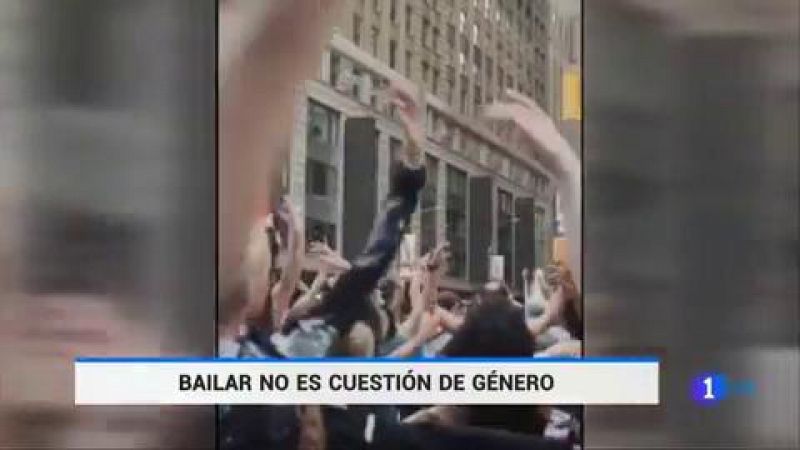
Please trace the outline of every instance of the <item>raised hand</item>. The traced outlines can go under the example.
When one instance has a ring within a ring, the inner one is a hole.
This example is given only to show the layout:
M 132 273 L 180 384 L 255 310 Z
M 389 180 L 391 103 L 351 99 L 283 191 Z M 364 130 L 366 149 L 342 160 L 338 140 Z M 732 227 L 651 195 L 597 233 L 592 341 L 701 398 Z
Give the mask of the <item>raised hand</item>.
M 420 346 L 423 345 L 441 333 L 441 319 L 438 310 L 434 309 L 429 311 L 425 311 L 422 315 L 415 339 L 416 343 Z
M 350 263 L 333 250 L 324 242 L 317 241 L 310 244 L 309 253 L 315 256 L 318 260 L 320 264 L 319 269 L 326 272 L 339 272 L 348 270 L 350 267 Z
M 581 257 L 580 208 L 581 202 L 580 161 L 576 153 L 560 133 L 550 117 L 532 100 L 513 90 L 507 90 L 505 94 L 506 101 L 493 103 L 485 108 L 484 116 L 491 120 L 512 122 L 534 143 L 531 147 L 545 167 L 554 176 L 553 180 L 561 201 L 563 216 L 563 224 L 569 247 L 569 265 L 576 277 L 576 283 L 580 283 Z
M 509 89 L 505 92 L 506 102 L 496 102 L 484 108 L 484 116 L 489 120 L 511 121 L 535 143 L 534 149 L 547 169 L 559 177 L 563 177 L 570 172 L 580 172 L 579 161 L 576 154 L 560 133 L 552 120 L 535 102 L 516 91 Z
M 236 289 L 242 252 L 247 245 L 248 229 L 253 220 L 274 205 L 276 180 L 289 148 L 278 144 L 286 141 L 290 135 L 292 115 L 286 113 L 296 101 L 295 85 L 302 80 L 314 75 L 320 60 L 319 55 L 329 37 L 329 26 L 335 19 L 343 0 L 300 1 L 292 0 L 239 0 L 223 2 L 220 7 L 219 72 L 220 85 L 219 102 L 219 172 L 218 255 L 219 292 L 224 296 L 231 296 Z
M 439 274 L 443 273 L 445 265 L 449 257 L 449 250 L 450 246 L 449 242 L 442 242 L 432 251 L 427 262 L 427 267 L 429 271 Z
M 423 126 L 423 113 L 414 95 L 407 89 L 394 81 L 389 90 L 391 103 L 396 106 L 398 112 L 405 129 L 407 141 L 405 148 L 404 163 L 411 168 L 416 168 L 422 165 L 423 148 L 425 140 L 425 134 Z
M 425 297 L 424 292 L 427 281 L 427 273 L 420 267 L 413 268 L 413 270 L 410 282 L 409 294 L 412 308 L 415 311 L 422 311 L 425 307 Z

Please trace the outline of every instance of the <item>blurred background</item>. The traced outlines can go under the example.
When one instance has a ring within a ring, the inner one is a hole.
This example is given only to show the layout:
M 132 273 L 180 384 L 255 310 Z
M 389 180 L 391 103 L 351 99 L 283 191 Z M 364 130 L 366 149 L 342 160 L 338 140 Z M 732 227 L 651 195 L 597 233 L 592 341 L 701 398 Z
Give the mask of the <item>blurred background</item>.
M 798 119 L 800 70 L 798 63 L 799 2 L 792 0 L 586 0 L 584 6 L 585 319 L 587 355 L 651 354 L 662 358 L 662 405 L 653 408 L 591 407 L 586 412 L 587 448 L 798 448 L 798 364 Z M 732 397 L 713 407 L 699 407 L 690 401 L 689 380 L 706 371 L 720 371 L 733 380 L 755 382 L 754 395 Z
M 586 353 L 591 355 L 648 354 L 663 358 L 662 405 L 653 408 L 593 407 L 586 411 L 587 448 L 701 447 L 798 448 L 798 326 L 798 118 L 800 74 L 798 47 L 800 14 L 796 0 L 587 0 L 583 2 L 583 129 L 585 176 L 585 235 Z M 77 410 L 72 407 L 72 357 L 77 354 L 108 355 L 212 354 L 214 345 L 215 2 L 202 0 L 0 0 L 0 447 L 200 448 L 214 443 L 212 408 L 97 408 Z M 689 399 L 689 379 L 704 371 L 721 371 L 734 379 L 755 381 L 755 393 L 702 409 Z
M 184 411 L 178 408 L 73 408 L 73 356 L 78 355 L 133 355 L 214 354 L 215 166 L 215 1 L 196 0 L 95 1 L 0 0 L 0 345 L 0 448 L 65 448 L 194 447 L 213 443 L 213 408 Z

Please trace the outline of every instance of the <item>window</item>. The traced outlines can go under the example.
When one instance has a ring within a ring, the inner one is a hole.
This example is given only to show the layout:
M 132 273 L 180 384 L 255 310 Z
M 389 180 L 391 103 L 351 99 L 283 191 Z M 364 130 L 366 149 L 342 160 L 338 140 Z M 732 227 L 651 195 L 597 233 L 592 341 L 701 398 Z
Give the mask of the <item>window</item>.
M 502 168 L 503 160 L 502 155 L 496 150 L 492 150 L 489 154 L 487 165 L 492 171 L 496 172 L 500 172 Z
M 397 1 L 395 0 L 391 0 L 390 3 L 390 22 L 395 23 L 397 18 L 396 15 L 396 5 Z
M 466 20 L 466 15 L 464 11 L 460 11 L 459 16 L 459 33 L 463 33 L 465 32 Z
M 482 102 L 482 95 L 481 97 L 482 92 L 481 88 L 479 85 L 475 85 L 474 90 L 474 109 L 473 113 L 476 115 L 478 114 L 480 110 L 480 106 Z
M 438 159 L 427 154 L 425 158 L 426 174 L 426 182 L 421 192 L 420 199 L 420 254 L 424 254 L 430 251 L 436 246 L 437 208 L 438 203 L 437 198 L 438 172 L 439 163 Z
M 440 114 L 437 114 L 434 121 L 433 128 L 433 140 L 440 144 L 444 146 L 448 140 L 449 130 L 449 126 L 448 122 L 446 118 Z
M 318 241 L 326 242 L 331 248 L 336 249 L 336 228 L 334 224 L 308 217 L 307 216 L 306 221 L 307 238 L 309 242 Z
M 309 107 L 309 120 L 310 124 L 308 134 L 309 143 L 313 146 L 319 146 L 334 147 L 338 140 L 338 113 L 315 102 L 310 102 Z
M 510 286 L 513 282 L 513 268 L 512 259 L 513 237 L 513 198 L 511 193 L 498 189 L 497 194 L 497 254 L 504 256 L 504 279 Z
M 452 166 L 448 166 L 446 176 L 446 210 L 445 214 L 446 224 L 446 238 L 450 245 L 451 254 L 450 275 L 461 279 L 466 277 L 467 243 L 467 174 Z
M 361 100 L 361 71 L 357 68 L 352 68 L 352 79 L 353 81 L 350 94 L 353 98 L 359 101 Z
M 468 97 L 467 87 L 464 85 L 462 85 L 460 96 L 459 109 L 461 114 L 465 114 L 467 113 L 466 108 L 467 110 L 467 95 Z
M 411 31 L 412 9 L 410 5 L 406 5 L 405 25 L 405 29 L 406 35 L 411 35 Z
M 433 76 L 431 85 L 431 89 L 433 94 L 436 95 L 438 94 L 438 90 L 440 74 L 439 69 L 434 68 L 433 71 Z
M 396 56 L 397 44 L 395 40 L 391 40 L 389 44 L 389 64 L 392 69 L 396 69 Z
M 427 136 L 433 136 L 434 132 L 436 118 L 437 114 L 432 107 L 428 106 L 426 110 L 425 123 L 425 128 Z
M 428 19 L 424 17 L 422 24 L 422 29 L 421 42 L 423 46 L 423 47 L 428 48 L 429 46 L 429 37 L 430 23 Z
M 543 209 L 537 207 L 534 212 L 534 227 L 535 247 L 534 252 L 536 264 L 537 267 L 544 267 L 548 262 L 547 256 L 545 253 L 546 249 L 545 240 L 545 213 Z
M 440 32 L 438 27 L 434 27 L 433 30 L 432 47 L 435 53 L 436 52 L 438 51 L 438 45 L 440 38 Z
M 307 184 L 306 189 L 308 194 L 319 196 L 326 196 L 331 195 L 335 190 L 335 182 L 336 172 L 335 168 L 329 165 L 312 159 L 307 159 Z
M 447 24 L 447 42 L 451 49 L 455 47 L 455 28 L 453 24 Z
M 339 199 L 338 190 L 338 179 L 339 173 L 335 156 L 338 143 L 339 113 L 318 103 L 310 101 L 308 111 L 309 119 L 305 185 L 306 209 L 306 217 L 315 221 L 307 222 L 310 237 L 314 235 L 314 227 L 320 229 L 317 234 L 328 239 L 331 245 L 335 244 L 335 229 L 329 224 L 336 221 L 331 212 L 336 211 Z
M 405 58 L 406 62 L 405 73 L 406 77 L 411 77 L 412 69 L 412 52 L 407 50 L 405 53 Z
M 473 45 L 476 45 L 478 41 L 479 32 L 479 28 L 477 24 L 473 24 L 472 27 L 472 41 Z
M 371 107 L 378 110 L 378 93 L 382 88 L 382 80 L 376 76 L 371 76 L 371 85 L 369 102 Z M 378 145 L 376 141 L 376 148 L 378 148 Z
M 357 46 L 360 45 L 361 31 L 361 27 L 362 19 L 360 15 L 354 13 L 353 20 L 353 41 Z
M 378 46 L 379 30 L 376 26 L 372 28 L 371 37 L 371 51 L 373 55 L 377 55 L 378 51 Z
M 505 78 L 504 70 L 501 66 L 499 69 L 498 67 L 498 89 L 502 94 L 503 90 L 503 85 Z
M 422 78 L 423 83 L 427 84 L 429 80 L 429 75 L 430 69 L 429 64 L 427 61 L 423 61 L 421 64 Z
M 403 143 L 401 140 L 394 137 L 389 137 L 389 155 L 390 159 L 389 166 L 389 179 L 392 179 L 392 174 L 396 172 L 400 166 L 401 162 Z
M 477 137 L 473 134 L 465 131 L 462 135 L 462 141 L 461 146 L 463 150 L 464 156 L 468 159 L 475 161 L 479 161 L 480 155 L 480 144 Z
M 332 86 L 336 87 L 338 83 L 341 70 L 341 58 L 337 53 L 332 53 L 330 60 L 330 79 L 329 81 Z
M 448 104 L 452 105 L 454 100 L 455 79 L 455 70 L 453 66 L 449 65 L 446 68 L 447 86 L 446 99 Z
M 482 71 L 482 61 L 483 59 L 481 49 L 477 46 L 473 46 L 473 74 L 479 76 Z
M 454 84 L 452 80 L 448 80 L 447 82 L 446 93 L 446 100 L 449 105 L 453 105 L 454 95 L 454 88 L 455 88 Z

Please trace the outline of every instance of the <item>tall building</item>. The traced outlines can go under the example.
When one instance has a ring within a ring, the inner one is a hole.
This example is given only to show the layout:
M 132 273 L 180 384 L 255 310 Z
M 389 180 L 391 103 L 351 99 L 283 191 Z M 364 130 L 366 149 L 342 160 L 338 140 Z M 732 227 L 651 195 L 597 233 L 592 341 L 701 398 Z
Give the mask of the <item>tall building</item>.
M 549 94 L 550 113 L 555 120 L 562 132 L 576 151 L 580 151 L 581 95 L 581 28 L 581 0 L 560 0 L 553 3 L 550 19 L 549 64 L 551 87 Z
M 582 114 L 581 83 L 581 29 L 581 0 L 560 0 L 553 3 L 550 20 L 549 65 L 551 88 L 549 93 L 550 113 L 560 130 L 576 153 L 580 154 L 581 144 L 581 118 Z M 555 232 L 556 236 L 563 236 L 562 217 L 559 203 L 557 200 L 554 207 L 556 212 Z M 566 247 L 571 244 L 564 241 L 564 251 L 558 253 L 566 254 Z
M 449 240 L 453 256 L 450 273 L 444 285 L 466 291 L 489 277 L 489 255 L 503 255 L 505 278 L 515 286 L 523 267 L 539 266 L 548 260 L 555 216 L 552 186 L 533 149 L 512 128 L 480 120 L 481 106 L 494 101 L 508 87 L 521 91 L 551 111 L 549 45 L 551 6 L 547 0 L 349 0 L 322 58 L 320 74 L 298 88 L 290 161 L 284 176 L 286 191 L 307 217 L 307 231 L 312 238 L 325 238 L 349 257 L 362 246 L 372 220 L 388 190 L 389 173 L 403 144 L 403 129 L 385 95 L 389 79 L 401 79 L 416 86 L 425 100 L 428 180 L 411 227 L 419 254 L 425 253 L 441 240 Z

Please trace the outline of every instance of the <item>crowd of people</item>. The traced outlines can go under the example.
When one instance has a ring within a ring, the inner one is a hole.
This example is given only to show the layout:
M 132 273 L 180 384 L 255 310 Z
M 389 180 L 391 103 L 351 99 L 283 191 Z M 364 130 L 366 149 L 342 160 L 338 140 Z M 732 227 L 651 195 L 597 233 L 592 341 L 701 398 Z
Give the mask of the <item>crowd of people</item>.
M 489 281 L 469 296 L 439 288 L 448 266 L 448 244 L 443 242 L 403 270 L 390 271 L 425 182 L 424 141 L 417 104 L 412 94 L 395 85 L 390 93 L 407 132 L 402 164 L 392 175 L 390 192 L 361 254 L 349 262 L 323 242 L 306 242 L 303 219 L 291 202 L 282 198 L 273 212 L 255 221 L 243 257 L 236 288 L 221 302 L 219 355 L 229 357 L 371 357 L 382 358 L 435 357 L 532 357 L 536 355 L 579 356 L 582 331 L 579 291 L 568 268 L 561 262 L 523 273 L 523 295 L 518 299 L 502 280 Z M 411 449 L 488 448 L 567 448 L 580 440 L 578 411 L 538 406 L 464 406 L 442 405 L 406 407 L 385 406 L 339 407 L 248 406 L 223 408 L 222 448 L 330 449 L 385 448 Z M 314 276 L 308 285 L 303 280 L 303 273 Z
M 391 176 L 389 193 L 360 254 L 348 262 L 323 242 L 306 243 L 303 219 L 289 202 L 274 195 L 278 176 L 263 183 L 263 169 L 275 176 L 286 151 L 274 145 L 286 139 L 294 84 L 312 73 L 338 0 L 317 2 L 274 2 L 260 20 L 248 20 L 258 14 L 245 8 L 248 2 L 225 2 L 222 6 L 220 137 L 220 276 L 219 355 L 238 358 L 354 357 L 409 358 L 580 356 L 582 339 L 580 281 L 580 161 L 547 115 L 532 101 L 515 92 L 507 92 L 502 102 L 485 107 L 486 120 L 510 122 L 534 144 L 558 191 L 569 248 L 569 267 L 561 261 L 523 272 L 523 294 L 517 298 L 503 280 L 491 280 L 472 293 L 452 292 L 439 287 L 448 266 L 448 244 L 443 242 L 402 270 L 391 270 L 425 181 L 423 111 L 411 89 L 394 81 L 389 93 L 406 133 L 401 165 Z M 580 446 L 580 407 L 551 407 L 539 405 L 423 405 L 415 406 L 377 405 L 299 406 L 295 405 L 221 406 L 220 447 L 227 450 L 260 448 L 317 450 L 396 449 L 554 449 Z M 258 217 L 266 203 L 269 214 Z M 249 26 L 225 26 L 249 21 Z

